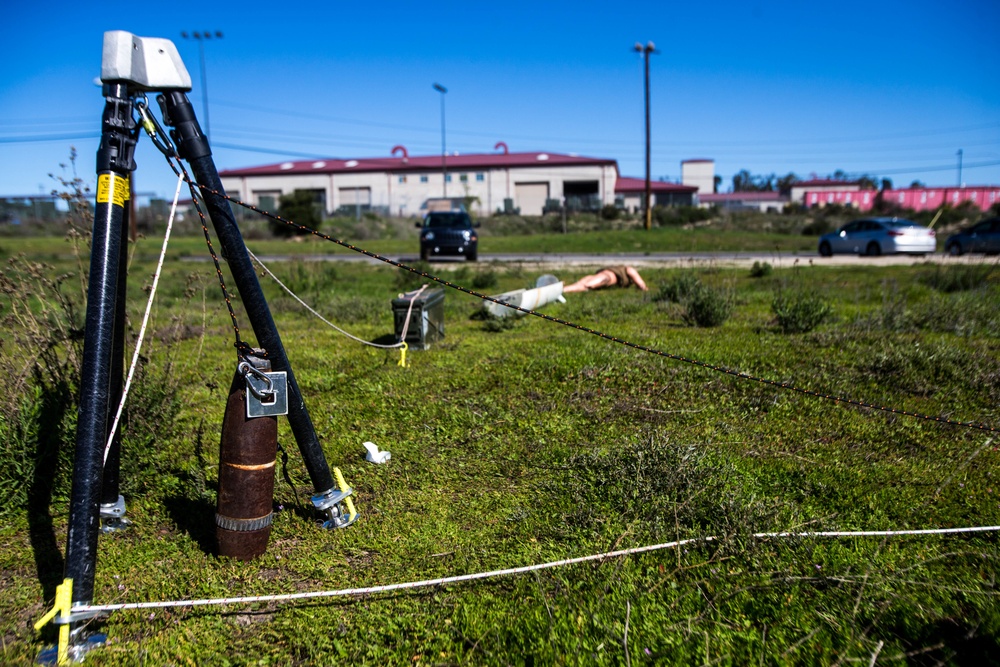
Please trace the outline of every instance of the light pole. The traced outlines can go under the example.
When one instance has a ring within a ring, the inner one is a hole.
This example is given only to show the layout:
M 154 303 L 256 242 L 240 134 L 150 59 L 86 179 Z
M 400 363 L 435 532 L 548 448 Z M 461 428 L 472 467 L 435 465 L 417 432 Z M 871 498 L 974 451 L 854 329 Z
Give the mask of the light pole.
M 656 52 L 654 43 L 650 41 L 644 46 L 637 42 L 634 47 L 635 51 L 643 54 L 645 75 L 644 80 L 645 114 L 645 190 L 644 213 L 644 226 L 646 230 L 651 230 L 651 163 L 650 152 L 651 148 L 650 133 L 650 92 L 649 88 L 650 80 L 650 55 Z
M 204 122 L 205 133 L 210 142 L 210 130 L 206 71 L 204 49 L 204 41 L 211 39 L 213 36 L 217 39 L 223 38 L 223 33 L 217 30 L 213 33 L 209 31 L 194 31 L 190 34 L 184 31 L 180 32 L 183 39 L 193 38 L 198 42 L 199 50 L 201 83 L 203 100 Z
M 445 124 L 445 95 L 448 89 L 439 83 L 434 83 L 433 88 L 440 93 L 441 123 L 442 151 L 442 165 L 443 187 L 443 197 L 447 199 L 447 178 L 446 157 Z
M 959 149 L 957 152 L 958 164 L 958 187 L 963 187 L 962 178 L 962 168 L 963 150 Z

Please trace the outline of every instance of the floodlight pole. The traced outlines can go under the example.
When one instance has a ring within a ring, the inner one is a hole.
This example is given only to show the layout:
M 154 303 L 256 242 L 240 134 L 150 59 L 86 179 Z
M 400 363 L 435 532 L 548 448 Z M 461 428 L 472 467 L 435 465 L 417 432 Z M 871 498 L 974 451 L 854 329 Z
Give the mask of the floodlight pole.
M 441 94 L 440 98 L 441 120 L 442 156 L 443 197 L 447 199 L 447 178 L 446 155 L 445 111 L 445 94 L 448 92 L 446 87 L 435 82 L 432 87 Z
M 213 34 L 209 31 L 200 32 L 194 31 L 189 35 L 198 42 L 200 62 L 200 70 L 205 128 L 205 133 L 210 141 L 210 128 L 206 68 L 204 48 L 204 41 L 212 38 Z M 218 39 L 222 39 L 224 34 L 220 31 L 215 31 L 214 36 Z M 187 40 L 189 36 L 187 32 L 182 31 L 181 36 Z
M 645 112 L 645 190 L 644 213 L 644 226 L 646 230 L 651 230 L 651 144 L 650 121 L 650 55 L 656 52 L 654 42 L 650 41 L 644 46 L 637 42 L 633 48 L 644 56 L 644 90 Z

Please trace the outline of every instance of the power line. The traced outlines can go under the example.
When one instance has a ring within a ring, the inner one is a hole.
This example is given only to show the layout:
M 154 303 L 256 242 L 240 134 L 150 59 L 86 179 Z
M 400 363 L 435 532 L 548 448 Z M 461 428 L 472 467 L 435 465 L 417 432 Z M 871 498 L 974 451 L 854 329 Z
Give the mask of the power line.
M 0 143 L 34 143 L 54 141 L 60 141 L 84 139 L 96 139 L 100 138 L 100 132 L 91 132 L 87 133 L 70 134 L 54 135 L 28 135 L 16 137 L 0 137 Z
M 873 135 L 850 137 L 823 137 L 814 139 L 794 140 L 789 143 L 800 145 L 862 142 L 866 142 L 949 134 L 1000 128 L 1000 122 L 983 123 L 983 124 Z M 374 127 L 434 133 L 438 132 L 437 128 L 425 127 L 370 121 L 297 111 L 285 110 L 228 102 L 215 102 L 217 105 L 278 115 Z M 521 135 L 511 134 L 507 132 L 495 132 L 450 130 L 449 134 L 457 134 L 479 137 L 491 137 L 497 134 L 502 134 L 506 137 L 533 141 L 589 143 L 595 145 L 608 143 L 566 137 Z M 758 146 L 773 146 L 775 142 L 771 140 L 758 140 L 737 142 L 727 141 L 714 142 L 697 140 L 685 142 L 667 142 L 667 145 L 699 147 Z

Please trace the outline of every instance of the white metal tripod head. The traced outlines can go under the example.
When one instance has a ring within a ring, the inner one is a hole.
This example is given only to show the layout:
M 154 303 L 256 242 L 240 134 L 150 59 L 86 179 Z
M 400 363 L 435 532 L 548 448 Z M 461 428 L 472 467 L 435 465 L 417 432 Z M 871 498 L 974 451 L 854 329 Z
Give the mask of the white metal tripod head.
M 104 35 L 101 80 L 105 83 L 126 82 L 141 90 L 148 91 L 191 91 L 191 78 L 173 42 L 165 38 L 145 37 L 138 37 L 126 31 L 106 31 Z

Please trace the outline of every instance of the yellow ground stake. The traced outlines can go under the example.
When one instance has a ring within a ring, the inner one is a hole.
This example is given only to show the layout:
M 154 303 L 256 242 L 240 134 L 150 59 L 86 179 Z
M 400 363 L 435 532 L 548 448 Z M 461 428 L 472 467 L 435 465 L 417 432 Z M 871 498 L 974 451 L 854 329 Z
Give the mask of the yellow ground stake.
M 409 365 L 406 360 L 406 356 L 408 348 L 408 344 L 404 341 L 401 346 L 401 355 L 397 365 L 405 368 Z
M 335 467 L 333 470 L 338 484 L 339 490 L 342 492 L 347 492 L 349 487 L 348 487 L 340 469 Z M 349 520 L 353 521 L 357 515 L 352 499 L 349 495 L 344 500 L 349 513 Z
M 36 631 L 40 629 L 54 618 L 58 612 L 63 622 L 60 627 L 59 633 L 57 665 L 70 665 L 68 650 L 69 646 L 70 625 L 72 598 L 72 579 L 66 578 L 63 583 L 57 586 L 54 607 L 35 623 L 34 627 Z

